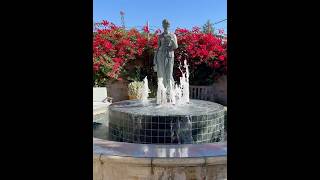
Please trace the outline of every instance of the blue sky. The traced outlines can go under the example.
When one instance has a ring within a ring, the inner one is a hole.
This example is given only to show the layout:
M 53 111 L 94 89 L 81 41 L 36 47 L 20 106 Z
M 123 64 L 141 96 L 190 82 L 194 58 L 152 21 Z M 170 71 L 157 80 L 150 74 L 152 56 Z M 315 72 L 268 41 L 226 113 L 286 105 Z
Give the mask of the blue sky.
M 191 29 L 194 26 L 201 27 L 208 19 L 213 23 L 227 18 L 227 0 L 160 0 L 156 1 L 148 0 L 93 0 L 93 17 L 94 22 L 98 22 L 102 20 L 107 20 L 116 24 L 117 25 L 121 25 L 121 20 L 120 11 L 124 11 L 125 15 L 124 18 L 126 27 L 135 27 L 139 28 L 144 25 L 149 21 L 150 28 L 153 29 L 161 28 L 161 23 L 164 18 L 168 19 L 171 24 L 171 31 L 178 27 Z M 223 29 L 227 32 L 227 21 L 225 21 L 215 25 L 215 29 Z

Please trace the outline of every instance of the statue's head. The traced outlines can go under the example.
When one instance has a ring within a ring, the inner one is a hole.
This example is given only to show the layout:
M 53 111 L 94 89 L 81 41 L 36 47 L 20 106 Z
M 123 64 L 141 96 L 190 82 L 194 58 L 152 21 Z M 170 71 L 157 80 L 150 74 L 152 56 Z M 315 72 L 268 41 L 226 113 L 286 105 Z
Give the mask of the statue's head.
M 168 20 L 166 19 L 165 18 L 162 22 L 162 25 L 164 29 L 166 29 L 170 27 L 170 24 Z

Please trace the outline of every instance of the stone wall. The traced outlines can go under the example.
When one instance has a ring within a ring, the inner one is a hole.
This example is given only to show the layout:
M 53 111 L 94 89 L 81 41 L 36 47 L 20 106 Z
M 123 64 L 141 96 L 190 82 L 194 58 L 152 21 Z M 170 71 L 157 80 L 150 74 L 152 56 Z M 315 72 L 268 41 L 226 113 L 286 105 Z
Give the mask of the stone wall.
M 198 99 L 202 100 L 211 101 L 227 106 L 227 76 L 222 76 L 214 83 L 212 85 L 206 86 L 190 85 L 190 98 L 193 99 Z
M 126 81 L 114 81 L 116 82 L 108 83 L 107 86 L 108 92 L 108 96 L 112 98 L 112 102 L 116 102 L 124 100 L 128 100 L 129 99 L 128 94 L 128 84 L 130 84 Z
M 214 97 L 214 101 L 225 106 L 227 106 L 227 76 L 225 76 L 227 75 L 223 76 L 217 80 L 218 81 L 214 83 L 213 86 Z
M 119 179 L 127 180 L 166 180 L 170 179 L 179 180 L 200 180 L 204 179 L 209 180 L 227 180 L 227 164 L 226 157 L 219 157 L 197 158 L 154 158 L 156 159 L 148 158 L 138 158 L 114 156 L 108 156 L 93 154 L 93 180 L 121 180 Z

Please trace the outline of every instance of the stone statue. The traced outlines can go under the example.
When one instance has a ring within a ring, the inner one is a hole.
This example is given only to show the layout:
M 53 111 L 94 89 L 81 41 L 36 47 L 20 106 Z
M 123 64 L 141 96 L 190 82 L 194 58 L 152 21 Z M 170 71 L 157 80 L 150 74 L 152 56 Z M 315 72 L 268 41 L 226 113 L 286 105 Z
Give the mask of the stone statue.
M 164 19 L 162 22 L 162 24 L 164 31 L 161 35 L 159 35 L 158 45 L 158 49 L 156 51 L 154 58 L 154 69 L 157 73 L 158 81 L 160 77 L 163 81 L 163 84 L 166 89 L 168 95 L 168 93 L 172 90 L 174 81 L 173 76 L 174 54 L 174 50 L 178 48 L 177 39 L 176 35 L 175 34 L 168 31 L 170 24 L 168 20 Z

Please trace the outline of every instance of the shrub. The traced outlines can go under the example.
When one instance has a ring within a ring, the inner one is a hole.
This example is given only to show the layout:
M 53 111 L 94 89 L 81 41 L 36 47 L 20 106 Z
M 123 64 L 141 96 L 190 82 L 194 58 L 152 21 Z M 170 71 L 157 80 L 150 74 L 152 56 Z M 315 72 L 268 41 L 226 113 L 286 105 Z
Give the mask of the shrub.
M 141 97 L 141 91 L 143 87 L 143 82 L 138 81 L 134 81 L 134 82 L 129 83 L 128 88 L 128 95 L 134 97 L 138 98 L 139 100 Z

